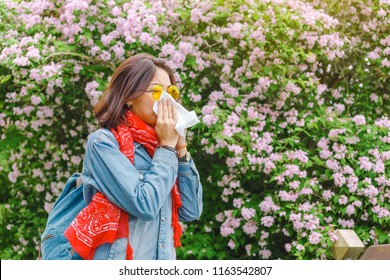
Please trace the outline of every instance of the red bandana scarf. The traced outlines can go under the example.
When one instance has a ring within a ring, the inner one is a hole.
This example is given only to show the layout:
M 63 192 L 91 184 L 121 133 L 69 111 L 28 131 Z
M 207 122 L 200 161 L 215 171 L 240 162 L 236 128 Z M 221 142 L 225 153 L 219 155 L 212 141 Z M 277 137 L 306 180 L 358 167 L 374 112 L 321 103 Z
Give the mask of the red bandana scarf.
M 91 203 L 87 206 L 78 214 L 64 234 L 69 241 L 75 251 L 84 259 L 93 259 L 97 247 L 107 242 L 112 243 L 117 239 L 125 237 L 129 237 L 128 217 L 128 213 L 111 203 L 102 193 L 98 192 L 93 197 Z M 155 129 L 147 124 L 137 117 L 131 112 L 127 110 L 126 119 L 131 126 L 127 126 L 123 123 L 119 124 L 116 129 L 111 129 L 120 146 L 120 150 L 134 165 L 134 141 L 141 143 L 152 158 L 159 143 Z M 172 225 L 174 233 L 174 247 L 181 246 L 180 239 L 182 232 L 178 217 L 178 209 L 182 205 L 176 179 L 171 191 L 172 199 Z M 132 249 L 128 241 L 126 252 L 126 259 L 132 259 Z

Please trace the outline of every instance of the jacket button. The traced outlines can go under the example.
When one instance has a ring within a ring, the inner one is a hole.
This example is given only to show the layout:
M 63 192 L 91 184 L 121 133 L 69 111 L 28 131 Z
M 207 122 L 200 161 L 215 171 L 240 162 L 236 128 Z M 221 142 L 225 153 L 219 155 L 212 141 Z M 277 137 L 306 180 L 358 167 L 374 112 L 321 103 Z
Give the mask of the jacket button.
M 165 222 L 166 218 L 165 220 L 165 217 L 162 217 L 162 222 Z
M 160 243 L 159 245 L 161 246 L 159 247 L 163 249 L 165 247 L 164 243 Z
M 144 178 L 143 174 L 140 172 L 139 171 L 139 176 L 140 180 L 143 180 Z

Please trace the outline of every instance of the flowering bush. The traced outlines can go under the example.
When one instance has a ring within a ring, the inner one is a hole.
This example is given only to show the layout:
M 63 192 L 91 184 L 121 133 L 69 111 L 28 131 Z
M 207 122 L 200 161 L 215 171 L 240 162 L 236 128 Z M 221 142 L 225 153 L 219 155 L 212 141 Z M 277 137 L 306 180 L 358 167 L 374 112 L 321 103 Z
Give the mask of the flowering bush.
M 242 0 L 238 1 L 134 1 L 47 0 L 15 3 L 11 1 L 0 2 L 0 43 L 1 139 L 0 162 L 1 194 L 0 207 L 1 259 L 35 258 L 47 215 L 68 177 L 74 172 L 81 172 L 86 136 L 97 128 L 92 115 L 92 107 L 101 95 L 114 69 L 124 59 L 136 53 L 145 52 L 167 59 L 174 69 L 184 104 L 198 112 L 203 122 L 188 132 L 189 145 L 203 179 L 205 211 L 200 222 L 184 225 L 183 248 L 177 251 L 181 259 L 272 258 L 331 258 L 329 249 L 338 228 L 353 228 L 366 244 L 389 243 L 389 196 L 390 132 L 388 83 L 389 79 L 389 0 L 372 1 L 366 5 L 356 1 L 349 1 L 346 15 L 343 0 L 329 6 L 327 1 Z

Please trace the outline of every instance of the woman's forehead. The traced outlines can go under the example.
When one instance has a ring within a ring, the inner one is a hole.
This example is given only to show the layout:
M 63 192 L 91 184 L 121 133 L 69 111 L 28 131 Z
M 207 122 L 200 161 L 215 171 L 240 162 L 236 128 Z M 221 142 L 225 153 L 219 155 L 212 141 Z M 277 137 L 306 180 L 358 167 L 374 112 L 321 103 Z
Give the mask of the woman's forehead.
M 153 82 L 149 85 L 153 86 L 154 85 L 159 85 L 165 88 L 171 85 L 169 82 L 166 86 L 163 82 Z

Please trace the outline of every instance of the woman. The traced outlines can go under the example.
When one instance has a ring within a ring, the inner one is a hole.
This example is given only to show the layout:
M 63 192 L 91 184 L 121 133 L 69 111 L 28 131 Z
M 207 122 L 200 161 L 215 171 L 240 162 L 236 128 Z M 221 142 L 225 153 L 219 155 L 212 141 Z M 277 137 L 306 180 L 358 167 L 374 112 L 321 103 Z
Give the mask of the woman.
M 84 195 L 87 205 L 75 219 L 65 233 L 75 252 L 75 259 L 79 256 L 85 259 L 176 259 L 175 247 L 180 246 L 181 228 L 178 220 L 187 222 L 199 219 L 202 212 L 202 187 L 197 169 L 187 149 L 185 137 L 179 136 L 175 129 L 177 120 L 176 107 L 170 101 L 159 101 L 157 116 L 153 110 L 153 105 L 159 98 L 159 90 L 164 89 L 179 101 L 178 92 L 173 72 L 162 60 L 146 54 L 139 54 L 126 59 L 116 70 L 104 95 L 95 106 L 94 115 L 102 128 L 91 134 L 88 138 L 82 174 L 82 179 L 84 186 Z

